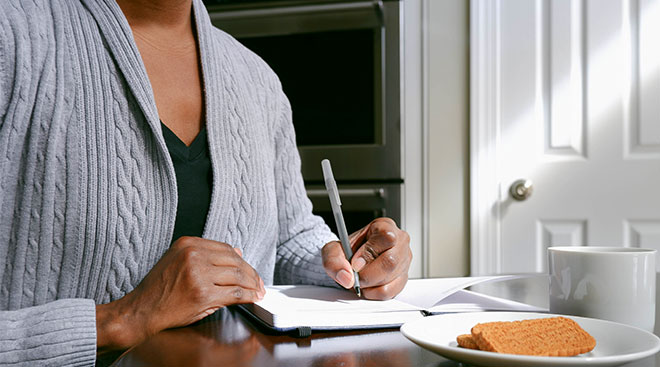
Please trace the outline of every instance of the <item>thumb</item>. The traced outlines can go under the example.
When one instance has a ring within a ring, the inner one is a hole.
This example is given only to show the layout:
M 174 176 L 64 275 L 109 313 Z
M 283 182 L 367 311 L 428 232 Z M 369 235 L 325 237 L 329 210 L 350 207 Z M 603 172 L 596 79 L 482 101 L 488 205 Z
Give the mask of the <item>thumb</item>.
M 243 256 L 242 251 L 242 250 L 236 247 L 232 249 L 241 257 Z
M 340 243 L 336 241 L 327 243 L 323 248 L 322 253 L 323 265 L 328 275 L 339 284 L 345 288 L 350 288 L 353 286 L 354 280 L 353 272 L 350 264 L 346 258 Z

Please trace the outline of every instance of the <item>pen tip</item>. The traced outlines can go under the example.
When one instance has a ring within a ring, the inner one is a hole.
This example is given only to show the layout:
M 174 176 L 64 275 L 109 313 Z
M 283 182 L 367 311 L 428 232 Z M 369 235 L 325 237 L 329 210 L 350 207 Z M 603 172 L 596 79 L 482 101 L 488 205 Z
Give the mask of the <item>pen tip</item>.
M 358 297 L 361 298 L 361 291 L 360 287 L 355 287 L 355 290 Z

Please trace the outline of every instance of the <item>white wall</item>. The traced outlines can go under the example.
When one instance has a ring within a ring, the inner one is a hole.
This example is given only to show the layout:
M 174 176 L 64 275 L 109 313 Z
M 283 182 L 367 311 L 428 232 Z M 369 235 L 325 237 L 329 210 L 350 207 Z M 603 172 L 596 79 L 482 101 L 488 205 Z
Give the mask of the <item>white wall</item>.
M 403 158 L 405 182 L 402 195 L 403 207 L 403 221 L 400 225 L 410 234 L 413 259 L 409 273 L 410 278 L 418 278 L 426 276 L 427 270 L 425 259 L 426 247 L 424 221 L 425 200 L 424 193 L 424 147 L 421 143 L 423 138 L 422 99 L 422 37 L 423 33 L 422 12 L 422 0 L 406 0 L 402 2 L 403 20 L 401 69 L 402 81 L 402 122 Z
M 464 0 L 425 0 L 425 14 L 428 25 L 428 36 L 425 43 L 427 66 L 426 88 L 427 96 L 426 108 L 428 119 L 428 238 L 429 242 L 428 255 L 428 276 L 461 276 L 469 274 L 469 146 L 468 142 L 469 118 L 469 2 Z
M 464 0 L 404 0 L 403 4 L 402 71 L 402 136 L 404 149 L 405 185 L 403 193 L 403 207 L 404 221 L 402 225 L 410 234 L 414 259 L 409 274 L 413 278 L 421 277 L 460 276 L 469 274 L 468 201 L 469 185 L 468 128 L 469 104 L 468 84 L 469 68 L 469 15 L 468 2 Z

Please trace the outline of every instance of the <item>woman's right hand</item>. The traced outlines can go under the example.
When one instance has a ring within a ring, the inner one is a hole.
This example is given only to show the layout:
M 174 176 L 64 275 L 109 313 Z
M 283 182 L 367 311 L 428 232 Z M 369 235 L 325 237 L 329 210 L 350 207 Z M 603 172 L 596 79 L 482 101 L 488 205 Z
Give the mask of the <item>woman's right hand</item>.
M 98 352 L 127 348 L 164 329 L 189 325 L 213 313 L 218 309 L 227 305 L 256 302 L 264 297 L 265 291 L 263 282 L 256 271 L 243 260 L 241 252 L 227 244 L 195 237 L 180 237 L 169 249 L 135 289 L 122 298 L 107 304 L 96 306 L 97 342 Z

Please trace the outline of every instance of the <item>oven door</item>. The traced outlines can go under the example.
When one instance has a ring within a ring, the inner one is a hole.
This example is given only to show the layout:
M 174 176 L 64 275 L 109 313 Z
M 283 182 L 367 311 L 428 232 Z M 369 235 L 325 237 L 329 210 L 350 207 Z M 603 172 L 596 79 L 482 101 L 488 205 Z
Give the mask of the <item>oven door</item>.
M 400 204 L 401 184 L 370 185 L 364 184 L 354 185 L 338 185 L 342 206 L 342 212 L 345 220 L 348 233 L 353 233 L 366 225 L 375 218 L 386 216 L 392 218 L 400 226 L 401 209 Z M 314 214 L 322 216 L 334 233 L 337 233 L 336 225 L 327 192 L 324 185 L 307 185 L 307 192 L 308 196 L 312 202 Z
M 338 181 L 389 180 L 401 180 L 400 89 L 399 57 L 400 1 L 346 1 L 310 2 L 290 1 L 244 5 L 209 5 L 209 11 L 213 24 L 229 33 L 265 60 L 278 75 L 292 106 L 298 147 L 302 158 L 302 170 L 305 180 L 323 182 L 320 161 L 326 158 L 332 160 L 335 177 Z

